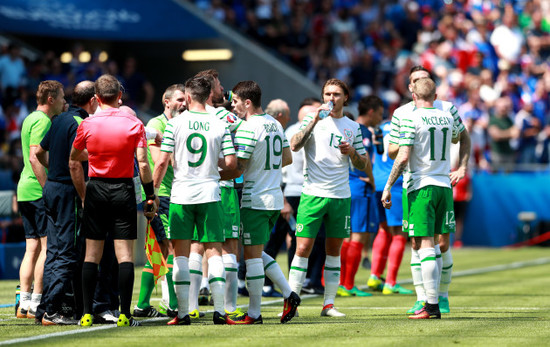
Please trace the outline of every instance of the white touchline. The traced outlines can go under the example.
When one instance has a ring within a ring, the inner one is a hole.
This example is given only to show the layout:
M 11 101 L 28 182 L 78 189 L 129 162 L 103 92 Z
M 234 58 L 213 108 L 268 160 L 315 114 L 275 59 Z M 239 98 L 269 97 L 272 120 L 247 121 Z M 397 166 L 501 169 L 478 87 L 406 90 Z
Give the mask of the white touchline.
M 453 272 L 453 277 L 459 277 L 486 273 L 520 268 L 524 267 L 548 264 L 550 263 L 550 258 L 541 258 L 533 260 L 513 263 L 503 265 L 499 265 L 482 268 Z M 59 337 L 77 334 L 116 328 L 115 324 L 104 326 L 78 329 L 67 331 L 34 336 L 18 338 L 11 340 L 1 341 L 0 345 L 9 345 L 19 343 L 23 343 L 41 340 L 53 337 Z M 262 301 L 262 306 L 278 303 L 282 303 L 284 299 L 281 298 L 269 301 Z M 140 322 L 147 322 L 167 320 L 169 317 L 160 317 L 143 320 Z M 310 294 L 301 296 L 301 299 L 306 299 L 318 297 L 320 295 Z M 398 281 L 398 283 L 407 284 L 412 283 L 412 279 Z M 381 307 L 377 308 L 369 307 L 369 309 L 394 309 L 394 307 Z M 512 308 L 510 307 L 505 309 L 530 310 L 530 308 Z M 468 309 L 484 309 L 486 308 L 468 307 Z M 239 308 L 249 307 L 247 305 L 240 305 Z M 214 313 L 213 309 L 205 312 L 208 313 Z M 499 309 L 493 307 L 490 309 Z

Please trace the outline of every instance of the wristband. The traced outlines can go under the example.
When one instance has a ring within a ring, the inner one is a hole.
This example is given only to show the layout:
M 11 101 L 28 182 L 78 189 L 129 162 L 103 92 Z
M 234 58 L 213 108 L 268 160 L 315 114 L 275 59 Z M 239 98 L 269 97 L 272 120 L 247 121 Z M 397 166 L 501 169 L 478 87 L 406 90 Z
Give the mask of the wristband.
M 152 196 L 155 194 L 154 185 L 152 180 L 151 182 L 145 183 L 142 184 L 145 194 L 147 197 Z

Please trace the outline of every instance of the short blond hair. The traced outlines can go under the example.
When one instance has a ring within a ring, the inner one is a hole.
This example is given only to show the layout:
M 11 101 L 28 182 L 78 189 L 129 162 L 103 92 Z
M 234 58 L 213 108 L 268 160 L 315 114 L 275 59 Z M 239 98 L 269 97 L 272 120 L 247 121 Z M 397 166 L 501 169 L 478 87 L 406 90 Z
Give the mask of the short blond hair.
M 426 101 L 433 101 L 435 97 L 436 89 L 435 83 L 432 79 L 428 78 L 423 78 L 416 81 L 413 85 L 413 93 L 420 99 Z

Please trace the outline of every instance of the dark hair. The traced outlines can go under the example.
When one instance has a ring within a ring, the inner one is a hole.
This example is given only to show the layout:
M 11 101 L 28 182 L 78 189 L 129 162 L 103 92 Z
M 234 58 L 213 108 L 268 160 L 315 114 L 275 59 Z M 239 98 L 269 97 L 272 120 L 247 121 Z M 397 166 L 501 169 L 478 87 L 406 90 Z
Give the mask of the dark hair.
M 73 92 L 72 99 L 72 104 L 78 106 L 83 106 L 87 104 L 94 95 L 95 91 L 94 83 L 90 81 L 84 81 L 77 84 Z
M 300 104 L 298 109 L 300 109 L 304 106 L 309 106 L 313 105 L 317 103 L 322 104 L 321 100 L 315 97 L 307 97 L 309 98 L 305 98 Z
M 363 97 L 359 100 L 358 106 L 358 109 L 359 115 L 364 115 L 370 110 L 376 110 L 381 107 L 383 107 L 383 102 L 381 98 L 375 95 L 371 95 Z
M 427 69 L 421 65 L 415 65 L 410 69 L 409 76 L 413 73 L 419 71 L 424 71 L 428 73 L 429 74 L 429 78 L 433 80 L 431 72 Z
M 355 118 L 351 112 L 347 111 L 343 111 L 343 115 L 348 118 L 352 120 L 355 120 Z
M 172 95 L 173 97 L 174 92 L 178 90 L 184 93 L 185 92 L 185 88 L 183 84 L 173 84 L 167 88 L 163 94 L 162 101 L 164 107 L 164 100 L 167 99 L 171 99 Z
M 47 104 L 48 97 L 57 98 L 59 91 L 63 89 L 63 85 L 60 82 L 52 80 L 47 80 L 41 82 L 38 87 L 36 95 L 38 105 L 43 105 Z
M 209 69 L 207 70 L 203 70 L 199 72 L 194 76 L 197 77 L 201 77 L 210 76 L 214 79 L 219 78 L 219 74 L 217 70 L 213 69 Z
M 192 77 L 186 81 L 185 86 L 185 91 L 191 95 L 192 100 L 196 101 L 202 104 L 204 104 L 210 95 L 211 89 L 211 84 L 210 80 L 206 77 Z
M 117 101 L 117 99 L 122 88 L 122 86 L 118 80 L 113 76 L 108 74 L 104 74 L 96 80 L 94 85 L 95 93 L 101 101 L 102 103 L 111 104 Z
M 237 95 L 240 99 L 245 100 L 250 100 L 253 106 L 257 108 L 257 107 L 261 107 L 261 98 L 262 94 L 261 90 L 259 86 L 256 82 L 252 81 L 241 81 L 235 85 L 232 89 L 233 93 Z
M 339 87 L 343 90 L 345 96 L 347 97 L 344 103 L 344 106 L 347 106 L 348 104 L 350 94 L 349 89 L 345 82 L 335 78 L 334 78 L 327 80 L 324 84 L 322 88 L 321 98 L 323 99 L 323 96 L 325 88 L 330 85 L 335 85 Z

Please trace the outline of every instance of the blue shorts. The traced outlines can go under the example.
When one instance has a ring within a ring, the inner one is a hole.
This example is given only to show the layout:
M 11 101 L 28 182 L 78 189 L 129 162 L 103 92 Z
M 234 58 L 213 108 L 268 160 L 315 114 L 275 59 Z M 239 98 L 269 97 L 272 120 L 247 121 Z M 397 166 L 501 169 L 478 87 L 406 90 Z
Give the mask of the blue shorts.
M 386 221 L 388 226 L 402 226 L 403 224 L 402 188 L 400 187 L 393 187 L 391 191 L 392 205 L 391 209 L 385 209 L 382 204 L 381 200 L 382 196 L 382 192 L 377 190 L 376 194 L 376 200 L 380 221 L 381 223 Z
M 22 219 L 26 239 L 35 239 L 47 236 L 47 232 L 49 228 L 53 228 L 53 221 L 50 216 L 47 216 L 44 202 L 42 198 L 32 201 L 19 201 L 18 206 Z
M 374 194 L 367 194 L 367 196 L 351 196 L 351 232 L 356 233 L 362 233 L 366 232 L 373 233 L 377 232 L 379 224 L 378 212 Z

